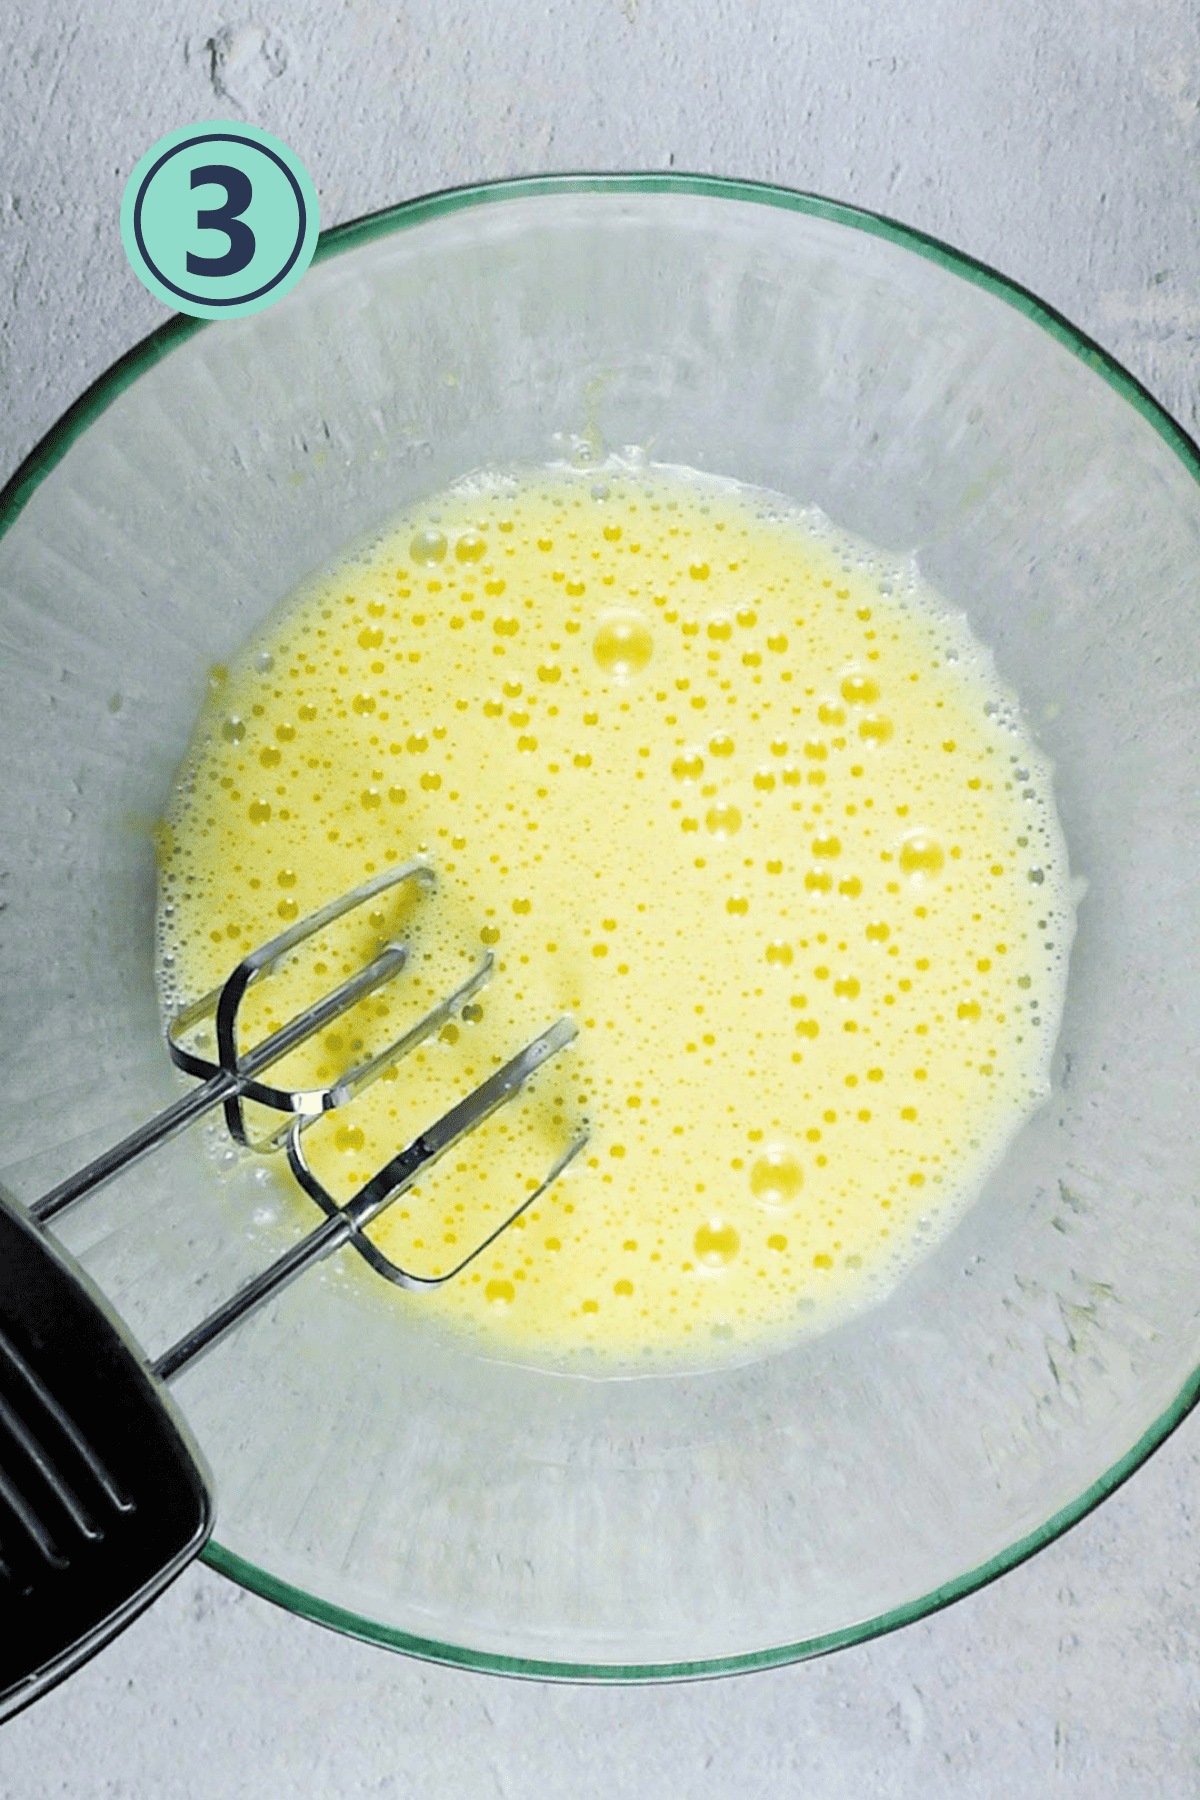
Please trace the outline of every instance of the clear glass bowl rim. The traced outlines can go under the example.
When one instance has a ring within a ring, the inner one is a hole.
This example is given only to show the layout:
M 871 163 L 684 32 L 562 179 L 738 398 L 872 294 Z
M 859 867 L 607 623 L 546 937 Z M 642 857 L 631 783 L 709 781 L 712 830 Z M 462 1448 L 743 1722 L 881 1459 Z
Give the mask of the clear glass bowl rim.
M 642 172 L 580 172 L 510 178 L 455 187 L 409 200 L 322 232 L 313 259 L 317 262 L 457 211 L 519 199 L 588 193 L 691 196 L 771 207 L 812 216 L 886 241 L 935 264 L 1013 307 L 1099 376 L 1154 430 L 1200 486 L 1200 448 L 1139 381 L 1103 348 L 1030 290 L 929 234 L 858 206 L 769 183 L 699 174 Z M 1172 1402 L 1126 1452 L 1069 1504 L 990 1559 L 906 1604 L 826 1635 L 728 1657 L 666 1664 L 592 1664 L 502 1656 L 428 1639 L 387 1626 L 310 1594 L 211 1540 L 201 1555 L 208 1566 L 301 1617 L 368 1642 L 441 1663 L 528 1679 L 621 1682 L 711 1677 L 779 1666 L 859 1643 L 914 1622 L 975 1591 L 1038 1552 L 1093 1510 L 1139 1468 L 1200 1401 L 1200 1366 L 1196 1367 Z M 19 466 L 0 493 L 0 538 L 9 530 L 31 496 L 97 417 L 150 368 L 212 322 L 176 315 L 136 345 L 81 394 Z

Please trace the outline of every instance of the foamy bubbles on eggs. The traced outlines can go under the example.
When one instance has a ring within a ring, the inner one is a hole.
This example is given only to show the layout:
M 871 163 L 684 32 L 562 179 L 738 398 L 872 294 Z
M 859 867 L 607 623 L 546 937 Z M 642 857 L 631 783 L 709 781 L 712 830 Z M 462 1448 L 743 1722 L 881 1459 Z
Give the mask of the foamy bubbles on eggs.
M 734 1356 L 816 1328 L 883 1293 L 960 1215 L 1047 1084 L 1072 928 L 1066 857 L 1048 771 L 982 646 L 918 582 L 779 498 L 688 474 L 614 466 L 602 472 L 507 471 L 443 493 L 288 599 L 212 690 L 165 823 L 159 932 L 163 1000 L 175 1005 L 216 985 L 246 949 L 392 862 L 425 855 L 439 875 L 435 896 L 405 911 L 398 902 L 315 956 L 312 991 L 328 987 L 387 934 L 410 937 L 412 994 L 430 1003 L 487 948 L 497 959 L 493 981 L 391 1078 L 309 1133 L 314 1166 L 341 1193 L 366 1179 L 427 1121 L 564 1010 L 582 1035 L 511 1114 L 500 1115 L 373 1228 L 389 1254 L 434 1273 L 536 1186 L 581 1115 L 593 1128 L 586 1155 L 463 1275 L 421 1303 L 430 1316 L 504 1354 L 629 1365 Z M 334 1079 L 389 1029 L 403 997 L 386 990 L 306 1050 L 312 1082 Z

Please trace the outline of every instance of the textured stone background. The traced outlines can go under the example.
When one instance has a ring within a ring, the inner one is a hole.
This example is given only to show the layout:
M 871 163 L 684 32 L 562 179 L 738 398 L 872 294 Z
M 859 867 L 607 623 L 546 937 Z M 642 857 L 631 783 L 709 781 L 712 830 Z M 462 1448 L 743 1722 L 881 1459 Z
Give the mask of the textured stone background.
M 557 168 L 671 168 L 769 178 L 873 207 L 946 239 L 1035 289 L 1122 359 L 1194 435 L 1200 428 L 1200 20 L 1192 0 L 1007 0 L 840 0 L 428 0 L 262 1 L 261 11 L 222 10 L 221 0 L 5 0 L 0 26 L 0 481 L 82 388 L 166 315 L 127 270 L 116 225 L 123 182 L 143 150 L 171 128 L 213 116 L 248 119 L 286 139 L 315 176 L 326 226 L 457 181 Z M 1180 1800 L 1200 1794 L 1200 1421 L 1194 1419 L 1100 1512 L 1001 1583 L 894 1637 L 806 1666 L 723 1682 L 639 1691 L 541 1687 L 425 1667 L 318 1631 L 196 1568 L 99 1660 L 0 1733 L 0 1794 L 7 1800 L 255 1800 L 255 1796 L 618 1796 L 838 1796 Z

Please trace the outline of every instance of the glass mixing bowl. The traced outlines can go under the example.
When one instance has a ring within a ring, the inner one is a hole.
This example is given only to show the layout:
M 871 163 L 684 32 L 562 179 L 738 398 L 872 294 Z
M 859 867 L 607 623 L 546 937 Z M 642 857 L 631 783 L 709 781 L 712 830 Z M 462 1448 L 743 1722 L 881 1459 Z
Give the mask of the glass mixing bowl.
M 379 1642 L 481 1668 L 601 1678 L 707 1673 L 779 1662 L 857 1640 L 921 1615 L 1012 1565 L 1088 1510 L 1147 1455 L 1195 1399 L 1200 1357 L 1200 1219 L 1195 1090 L 1198 1063 L 1196 685 L 1200 656 L 1200 461 L 1195 448 L 1127 374 L 1032 297 L 932 241 L 863 212 L 771 188 L 680 177 L 570 177 L 450 192 L 332 232 L 300 286 L 270 310 L 207 328 L 175 320 L 124 360 L 65 417 L 4 494 L 0 568 L 4 782 L 0 793 L 1 1177 L 27 1200 L 177 1091 L 161 1045 L 152 974 L 155 822 L 202 700 L 209 666 L 229 656 L 282 594 L 347 543 L 473 467 L 638 445 L 652 456 L 782 491 L 901 558 L 966 611 L 1054 763 L 1056 798 L 1082 896 L 1052 1094 L 957 1228 L 884 1302 L 828 1335 L 718 1373 L 600 1381 L 487 1361 L 430 1339 L 414 1302 L 351 1261 L 301 1283 L 178 1383 L 177 1393 L 213 1466 L 220 1515 L 210 1563 L 295 1610 Z M 297 1231 L 296 1215 L 216 1180 L 198 1145 L 183 1142 L 93 1200 L 61 1230 L 152 1351 Z

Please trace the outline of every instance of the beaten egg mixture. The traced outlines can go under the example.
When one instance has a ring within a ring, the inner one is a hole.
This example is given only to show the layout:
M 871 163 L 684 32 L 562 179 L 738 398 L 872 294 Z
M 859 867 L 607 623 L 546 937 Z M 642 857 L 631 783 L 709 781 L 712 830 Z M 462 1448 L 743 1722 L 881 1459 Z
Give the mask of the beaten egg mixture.
M 1045 766 L 982 647 L 915 581 L 776 497 L 672 470 L 580 476 L 562 470 L 480 478 L 425 504 L 281 605 L 229 669 L 218 669 L 162 832 L 160 939 L 165 1002 L 172 1007 L 219 983 L 246 950 L 387 865 L 423 856 L 438 877 L 430 896 L 406 886 L 293 975 L 287 1005 L 263 983 L 257 1027 L 277 1023 L 391 935 L 412 939 L 411 969 L 302 1053 L 304 1077 L 327 1082 L 465 975 L 488 946 L 496 961 L 491 981 L 438 1036 L 305 1138 L 311 1163 L 333 1191 L 347 1196 L 441 1110 L 563 1012 L 581 1035 L 511 1108 L 453 1153 L 370 1229 L 385 1253 L 423 1274 L 446 1268 L 533 1188 L 583 1119 L 587 1150 L 461 1277 L 414 1303 L 494 1351 L 553 1361 L 705 1359 L 778 1341 L 875 1298 L 958 1217 L 1046 1087 L 1071 934 L 1066 859 Z

